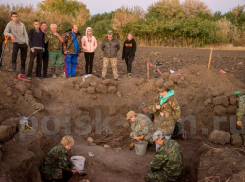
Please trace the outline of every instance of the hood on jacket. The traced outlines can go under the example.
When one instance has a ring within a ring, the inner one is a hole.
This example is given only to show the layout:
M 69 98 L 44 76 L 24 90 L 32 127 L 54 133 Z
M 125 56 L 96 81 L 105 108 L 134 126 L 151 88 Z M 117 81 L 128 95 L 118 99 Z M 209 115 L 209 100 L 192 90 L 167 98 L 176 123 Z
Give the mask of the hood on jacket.
M 91 27 L 87 27 L 86 29 L 85 36 L 88 36 L 88 33 L 87 35 L 88 30 L 92 30 L 92 35 L 90 36 L 93 36 L 93 29 Z

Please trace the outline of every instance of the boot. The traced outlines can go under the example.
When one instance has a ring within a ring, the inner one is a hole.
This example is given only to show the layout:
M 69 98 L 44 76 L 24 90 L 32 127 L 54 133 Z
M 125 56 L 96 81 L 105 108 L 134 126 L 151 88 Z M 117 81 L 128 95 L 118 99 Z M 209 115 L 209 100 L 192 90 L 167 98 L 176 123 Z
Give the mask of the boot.
M 65 79 L 67 78 L 64 71 L 63 67 L 59 67 L 59 72 L 61 77 Z
M 51 68 L 52 76 L 53 79 L 56 79 L 57 77 L 55 72 L 55 68 Z
M 12 63 L 12 65 L 10 69 L 7 71 L 12 72 L 16 71 L 16 63 Z
M 21 68 L 21 73 L 20 71 L 21 76 L 25 77 L 26 76 L 25 73 L 25 68 Z

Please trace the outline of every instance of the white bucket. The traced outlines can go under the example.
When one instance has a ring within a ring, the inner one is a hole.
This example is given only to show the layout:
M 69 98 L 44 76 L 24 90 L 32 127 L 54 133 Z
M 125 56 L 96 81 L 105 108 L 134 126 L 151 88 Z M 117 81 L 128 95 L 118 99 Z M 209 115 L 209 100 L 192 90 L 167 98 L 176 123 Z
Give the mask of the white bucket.
M 74 164 L 77 169 L 81 171 L 84 170 L 85 158 L 86 157 L 80 156 L 72 156 L 70 159 L 70 161 Z
M 135 151 L 137 155 L 145 155 L 148 143 L 148 142 L 143 140 L 143 141 L 136 142 L 134 143 L 135 147 Z

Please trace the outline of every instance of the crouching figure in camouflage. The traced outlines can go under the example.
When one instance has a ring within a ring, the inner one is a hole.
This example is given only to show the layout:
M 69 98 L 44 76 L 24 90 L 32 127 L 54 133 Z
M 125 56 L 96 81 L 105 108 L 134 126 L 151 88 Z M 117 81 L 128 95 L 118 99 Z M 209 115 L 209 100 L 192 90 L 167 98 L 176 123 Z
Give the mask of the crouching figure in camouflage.
M 245 138 L 245 128 L 243 122 L 242 124 L 242 119 L 245 113 L 245 91 L 237 91 L 236 93 L 235 91 L 235 96 L 236 94 L 239 99 L 238 102 L 239 102 L 238 104 L 238 108 L 236 116 L 237 116 L 237 125 L 240 127 L 242 127 L 242 134 Z
M 135 141 L 144 140 L 148 142 L 152 139 L 152 135 L 151 135 L 150 131 L 152 127 L 152 123 L 150 119 L 146 116 L 143 114 L 137 114 L 133 111 L 131 111 L 127 113 L 127 121 L 128 119 L 131 123 L 131 130 L 130 137 L 132 141 L 131 146 L 130 144 L 130 149 L 133 149 Z
M 167 124 L 168 124 L 172 126 L 174 123 L 175 127 L 171 127 L 172 131 L 168 137 L 170 138 L 171 136 L 175 139 L 184 137 L 183 138 L 185 139 L 185 133 L 183 128 L 183 124 L 177 120 L 179 120 L 181 114 L 181 110 L 177 100 L 174 96 L 175 93 L 174 90 L 169 89 L 167 85 L 163 84 L 161 84 L 160 86 L 159 84 L 158 92 L 159 94 L 155 100 L 149 107 L 149 109 L 150 113 L 154 114 L 154 125 L 158 125 L 161 126 L 165 121 L 166 119 L 166 123 L 164 125 L 166 130 Z M 163 128 L 160 130 L 164 131 Z
M 157 151 L 154 159 L 151 164 L 151 173 L 146 174 L 145 179 L 145 181 L 150 182 L 181 182 L 181 181 L 184 176 L 184 166 L 182 160 L 183 158 L 181 149 L 179 145 L 176 141 L 169 139 L 171 140 L 166 140 L 164 135 L 162 131 L 158 130 L 153 135 L 153 139 L 155 143 L 161 146 Z
M 68 152 L 71 148 L 73 146 L 74 142 L 73 138 L 70 136 L 66 136 L 62 138 L 61 143 L 50 150 L 47 156 L 44 161 L 43 165 L 41 167 L 41 176 L 44 181 L 47 182 L 55 181 L 56 182 L 67 182 L 72 177 L 73 173 L 77 173 L 79 174 L 81 173 L 74 165 L 70 160 L 68 156 Z

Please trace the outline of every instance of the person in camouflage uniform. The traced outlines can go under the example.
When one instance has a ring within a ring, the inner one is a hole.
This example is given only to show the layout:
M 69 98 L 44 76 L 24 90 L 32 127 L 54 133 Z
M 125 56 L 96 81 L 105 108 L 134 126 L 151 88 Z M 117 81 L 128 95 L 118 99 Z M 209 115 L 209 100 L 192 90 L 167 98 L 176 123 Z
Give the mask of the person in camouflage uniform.
M 4 34 L 5 24 L 4 20 L 0 18 L 0 58 L 2 55 L 2 51 L 4 39 Z M 2 59 L 0 63 L 0 69 L 2 66 Z
M 78 27 L 75 25 L 73 25 L 71 29 L 64 33 L 63 36 L 64 42 L 62 43 L 64 54 L 66 55 L 65 62 L 65 76 L 68 77 L 74 77 L 75 75 L 77 63 L 77 57 L 80 53 L 80 56 L 82 56 L 82 52 L 81 39 L 80 33 L 78 31 Z
M 51 24 L 50 27 L 50 31 L 45 34 L 45 43 L 48 43 L 49 59 L 50 59 L 52 75 L 52 78 L 57 78 L 55 70 L 56 66 L 56 61 L 58 62 L 59 70 L 61 74 L 62 77 L 64 77 L 64 57 L 62 53 L 62 44 L 64 41 L 64 40 L 57 32 L 57 25 L 55 24 Z
M 155 119 L 154 122 L 154 128 L 156 129 L 160 129 L 164 132 L 165 132 L 171 135 L 170 136 L 175 132 L 173 131 L 178 129 L 178 124 L 177 122 L 180 117 L 181 113 L 180 107 L 178 103 L 178 102 L 174 96 L 174 90 L 170 90 L 166 85 L 159 85 L 159 90 L 158 88 L 159 95 L 155 100 L 149 107 L 149 109 L 150 113 L 154 114 Z M 158 128 L 162 126 L 164 126 L 164 128 Z M 172 128 L 173 124 L 174 125 L 176 126 Z M 167 132 L 163 130 L 168 130 L 168 132 Z M 169 126 L 169 128 L 166 127 Z M 178 135 L 178 130 L 177 133 Z
M 44 181 L 47 182 L 55 181 L 56 182 L 67 182 L 72 176 L 74 172 L 81 173 L 74 165 L 70 160 L 69 155 L 69 151 L 75 142 L 71 136 L 66 136 L 62 138 L 61 143 L 50 150 L 47 156 L 44 160 L 44 162 L 42 166 L 41 167 L 41 176 Z
M 147 116 L 153 123 L 154 121 L 154 115 L 151 113 L 150 112 L 147 105 L 144 103 L 142 103 L 139 107 L 139 108 L 142 113 L 143 114 Z
M 162 131 L 158 130 L 153 135 L 153 139 L 157 144 L 161 146 L 157 151 L 154 159 L 151 164 L 151 173 L 146 174 L 145 179 L 145 181 L 150 182 L 180 182 L 184 176 L 184 166 L 182 161 L 183 157 L 181 149 L 179 145 L 176 141 L 169 139 L 171 140 L 166 140 Z
M 236 116 L 237 116 L 237 125 L 240 127 L 242 127 L 242 135 L 245 136 L 245 127 L 243 127 L 242 119 L 245 113 L 245 91 L 239 91 L 241 92 L 236 92 L 234 93 L 238 96 L 239 100 L 238 108 Z
M 144 140 L 148 142 L 151 140 L 152 136 L 150 132 L 152 127 L 152 123 L 148 117 L 142 114 L 137 114 L 133 111 L 131 111 L 127 113 L 127 121 L 128 119 L 131 123 L 131 130 L 130 137 L 132 141 L 132 145 L 131 143 L 130 147 L 133 147 L 135 141 Z

